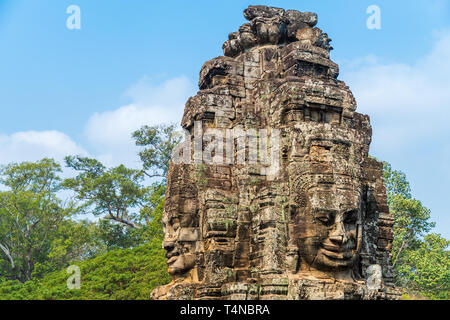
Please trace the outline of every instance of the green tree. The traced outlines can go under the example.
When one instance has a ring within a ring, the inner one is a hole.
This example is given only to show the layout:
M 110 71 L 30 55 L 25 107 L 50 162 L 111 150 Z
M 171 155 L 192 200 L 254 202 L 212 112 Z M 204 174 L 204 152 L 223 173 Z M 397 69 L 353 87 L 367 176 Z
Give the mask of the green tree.
M 165 186 L 166 177 L 169 169 L 170 162 L 174 149 L 182 141 L 182 134 L 176 128 L 176 124 L 163 124 L 152 126 L 144 126 L 132 134 L 137 146 L 141 147 L 139 154 L 143 168 L 143 173 L 150 178 L 161 178 L 153 183 L 147 195 L 147 205 L 141 211 L 141 217 L 147 222 L 145 236 L 147 239 L 158 238 L 162 241 L 163 236 L 162 221 L 161 221 L 164 204 Z
M 115 249 L 87 260 L 73 263 L 79 267 L 81 272 L 81 289 L 68 290 L 67 285 L 68 275 L 65 268 L 55 272 L 50 272 L 40 279 L 36 279 L 22 283 L 16 281 L 0 280 L 0 299 L 17 300 L 39 299 L 52 300 L 103 300 L 107 299 L 114 300 L 133 300 L 140 299 L 149 300 L 151 292 L 155 287 L 166 284 L 171 280 L 167 270 L 164 253 L 159 240 L 154 239 L 142 245 L 131 249 Z
M 412 291 L 436 298 L 445 296 L 449 294 L 449 281 L 448 242 L 439 235 L 429 233 L 436 223 L 430 221 L 430 210 L 423 206 L 420 201 L 412 197 L 410 185 L 404 173 L 393 169 L 389 163 L 384 162 L 384 174 L 389 208 L 394 217 L 394 239 L 392 249 L 392 257 L 394 269 L 394 278 L 397 285 Z
M 392 197 L 399 195 L 403 196 L 404 198 L 411 199 L 411 190 L 409 182 L 407 180 L 406 176 L 403 172 L 395 170 L 392 167 L 388 162 L 383 162 L 383 169 L 388 200 L 388 204 L 392 204 Z
M 77 171 L 78 176 L 64 180 L 63 186 L 75 192 L 76 199 L 83 203 L 82 207 L 85 211 L 97 216 L 115 221 L 131 228 L 141 228 L 138 211 L 141 207 L 145 206 L 145 199 L 148 189 L 142 185 L 143 179 L 143 175 L 141 171 L 127 168 L 123 165 L 108 169 L 101 163 L 98 160 L 76 156 L 69 156 L 65 158 L 67 166 Z
M 122 165 L 108 169 L 95 159 L 76 157 L 66 157 L 66 165 L 78 171 L 78 175 L 63 182 L 63 186 L 75 192 L 76 197 L 82 204 L 83 212 L 92 214 L 101 218 L 98 220 L 99 238 L 108 250 L 116 248 L 132 248 L 155 237 L 162 238 L 162 228 L 161 219 L 164 197 L 165 186 L 159 182 L 154 182 L 151 186 L 144 187 L 144 173 L 140 170 L 129 169 Z
M 3 276 L 22 281 L 30 280 L 36 263 L 41 263 L 46 261 L 57 231 L 67 219 L 76 213 L 76 207 L 71 203 L 64 203 L 55 194 L 62 189 L 59 174 L 61 170 L 60 165 L 50 159 L 44 159 L 35 163 L 27 162 L 10 164 L 1 168 L 0 173 L 0 181 L 7 191 L 0 192 L 0 250 L 3 258 L 0 265 L 0 271 Z
M 153 178 L 155 177 L 165 179 L 168 172 L 170 160 L 171 159 L 174 148 L 181 142 L 182 136 L 180 132 L 176 130 L 176 126 L 173 124 L 163 124 L 165 125 L 145 126 L 133 133 L 133 137 L 135 140 L 137 146 L 143 147 L 139 154 L 143 164 L 143 171 L 148 177 Z
M 162 217 L 164 206 L 164 202 L 166 186 L 158 183 L 156 183 L 151 186 L 151 191 L 147 200 L 147 205 L 141 211 L 141 217 L 147 221 L 146 226 L 145 238 L 150 239 L 156 238 L 162 241 L 164 235 L 162 225 Z
M 163 235 L 161 219 L 164 205 L 165 181 L 173 148 L 181 141 L 181 134 L 176 131 L 174 125 L 146 126 L 133 133 L 136 144 L 142 148 L 139 154 L 143 162 L 143 170 L 129 169 L 122 165 L 108 169 L 100 162 L 94 159 L 72 156 L 65 159 L 66 166 L 76 171 L 76 176 L 63 181 L 59 178 L 60 166 L 52 160 L 44 159 L 35 166 L 25 165 L 18 169 L 13 165 L 7 166 L 2 172 L 2 183 L 8 190 L 2 193 L 0 212 L 0 299 L 148 299 L 151 291 L 158 285 L 166 284 L 170 279 L 167 270 L 164 251 L 161 246 Z M 45 241 L 37 242 L 39 254 L 32 262 L 33 267 L 24 272 L 20 271 L 23 264 L 20 255 L 10 240 L 19 247 L 33 242 L 45 233 Z M 24 222 L 23 230 L 31 229 L 33 235 L 28 242 L 24 242 L 21 231 L 13 231 L 11 225 L 15 212 L 4 215 L 2 210 L 14 210 L 16 205 L 29 209 L 24 217 L 31 220 Z M 80 290 L 68 290 L 66 283 L 68 276 L 65 268 L 70 264 L 76 264 L 81 268 L 82 286 Z M 76 202 L 63 203 L 56 195 L 61 191 L 73 192 Z M 75 214 L 93 214 L 101 219 L 95 222 L 75 220 Z M 40 212 L 47 212 L 48 221 L 41 218 L 31 218 Z M 38 226 L 49 226 L 46 233 L 32 225 L 35 221 Z M 145 186 L 145 176 L 155 179 L 150 186 Z
M 409 250 L 405 252 L 405 257 L 404 262 L 399 267 L 400 272 L 404 277 L 407 288 L 433 299 L 450 299 L 450 252 L 447 250 L 450 245 L 450 241 L 443 238 L 437 234 L 430 234 L 425 236 L 424 241 L 421 242 L 416 250 Z
M 103 231 L 96 222 L 85 220 L 77 221 L 72 219 L 68 219 L 63 222 L 55 232 L 50 247 L 46 261 L 36 263 L 32 278 L 41 278 L 51 272 L 63 269 L 75 261 L 82 261 L 93 258 L 98 255 L 105 253 L 108 248 L 101 236 Z
M 390 207 L 391 211 L 394 215 L 395 222 L 394 229 L 393 256 L 393 263 L 394 267 L 404 259 L 405 259 L 404 253 L 409 250 L 415 250 L 420 246 L 422 237 L 426 235 L 435 225 L 433 222 L 430 222 L 430 210 L 424 207 L 421 202 L 415 199 L 408 199 L 401 195 L 393 195 Z

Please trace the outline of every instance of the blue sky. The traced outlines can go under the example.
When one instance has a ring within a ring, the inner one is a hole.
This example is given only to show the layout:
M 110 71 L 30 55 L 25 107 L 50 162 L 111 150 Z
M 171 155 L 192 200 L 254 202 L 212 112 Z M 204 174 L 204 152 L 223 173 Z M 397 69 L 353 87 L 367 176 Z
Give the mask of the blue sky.
M 33 161 L 47 155 L 60 159 L 67 154 L 80 154 L 94 156 L 111 165 L 123 162 L 131 166 L 139 164 L 128 133 L 143 124 L 172 121 L 179 122 L 186 99 L 195 94 L 199 70 L 205 61 L 222 54 L 221 48 L 228 35 L 245 22 L 241 11 L 250 4 L 262 4 L 319 13 L 319 26 L 333 39 L 332 59 L 341 65 L 341 79 L 349 84 L 358 101 L 358 111 L 371 116 L 374 133 L 371 154 L 405 172 L 412 185 L 413 194 L 432 210 L 432 219 L 437 222 L 436 231 L 450 238 L 450 217 L 447 200 L 450 188 L 450 130 L 447 119 L 450 115 L 450 4 L 448 0 L 387 1 L 382 0 L 298 1 L 231 1 L 75 0 L 0 0 L 0 149 L 0 163 L 27 160 Z M 81 30 L 70 30 L 66 28 L 67 7 L 74 4 L 81 8 Z M 381 30 L 368 30 L 366 8 L 373 4 L 381 8 Z

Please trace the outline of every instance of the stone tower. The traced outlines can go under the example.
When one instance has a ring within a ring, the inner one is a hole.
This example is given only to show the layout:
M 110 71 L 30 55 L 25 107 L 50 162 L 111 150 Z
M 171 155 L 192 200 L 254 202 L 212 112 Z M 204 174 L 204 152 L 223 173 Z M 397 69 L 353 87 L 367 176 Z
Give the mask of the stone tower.
M 153 291 L 152 299 L 395 299 L 399 296 L 393 285 L 391 258 L 393 216 L 389 214 L 381 164 L 368 156 L 372 132 L 369 117 L 356 112 L 356 102 L 351 91 L 338 77 L 339 66 L 330 60 L 331 39 L 317 27 L 317 14 L 262 6 L 251 6 L 243 12 L 248 21 L 223 44 L 224 55 L 206 62 L 200 71 L 199 92 L 186 103 L 182 124 L 186 132 L 185 142 L 176 150 L 169 170 L 163 219 L 165 235 L 164 246 L 172 282 Z

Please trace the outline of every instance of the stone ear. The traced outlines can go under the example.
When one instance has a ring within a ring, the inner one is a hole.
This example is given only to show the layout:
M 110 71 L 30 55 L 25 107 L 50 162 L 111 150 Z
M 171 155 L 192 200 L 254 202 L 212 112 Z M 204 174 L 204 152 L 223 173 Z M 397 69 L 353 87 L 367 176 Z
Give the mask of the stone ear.
M 299 251 L 298 247 L 290 247 L 287 252 L 286 261 L 287 267 L 290 273 L 295 273 L 298 271 L 299 267 Z

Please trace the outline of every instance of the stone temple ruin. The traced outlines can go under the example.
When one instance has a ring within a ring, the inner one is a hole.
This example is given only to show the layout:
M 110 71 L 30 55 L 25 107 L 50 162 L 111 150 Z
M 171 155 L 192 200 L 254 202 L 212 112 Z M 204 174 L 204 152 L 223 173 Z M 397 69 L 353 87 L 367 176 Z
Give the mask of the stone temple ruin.
M 187 101 L 182 123 L 187 135 L 184 145 L 184 161 L 172 161 L 168 175 L 165 206 L 163 218 L 165 237 L 163 244 L 173 282 L 152 291 L 152 299 L 243 299 L 254 300 L 287 299 L 396 299 L 400 296 L 394 287 L 390 252 L 393 235 L 393 216 L 389 214 L 383 177 L 382 164 L 368 155 L 372 131 L 368 116 L 356 112 L 356 102 L 349 88 L 338 79 L 339 66 L 330 60 L 331 39 L 317 27 L 317 14 L 262 6 L 251 6 L 244 11 L 244 16 L 249 22 L 242 25 L 237 32 L 231 33 L 223 46 L 224 55 L 206 62 L 200 72 L 199 93 Z M 216 160 L 222 156 L 224 147 L 227 158 L 223 161 L 206 161 L 205 150 Z M 271 155 L 270 161 L 258 161 L 264 155 Z M 207 137 L 206 132 L 215 132 L 215 138 Z

